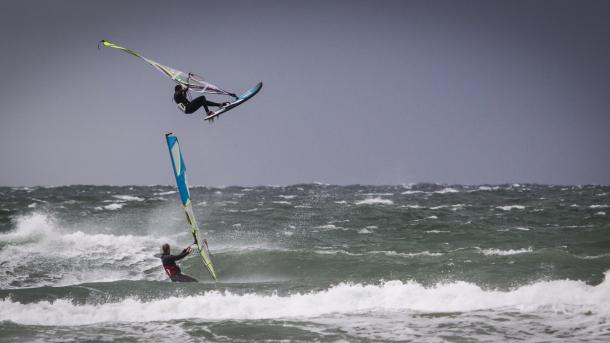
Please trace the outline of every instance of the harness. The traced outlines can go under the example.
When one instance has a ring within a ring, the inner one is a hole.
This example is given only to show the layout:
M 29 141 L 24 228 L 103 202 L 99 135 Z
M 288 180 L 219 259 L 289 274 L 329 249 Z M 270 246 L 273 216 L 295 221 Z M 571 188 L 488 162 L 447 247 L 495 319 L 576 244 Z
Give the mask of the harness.
M 177 266 L 171 265 L 165 265 L 164 263 L 163 267 L 167 275 L 172 279 L 178 274 L 178 270 Z

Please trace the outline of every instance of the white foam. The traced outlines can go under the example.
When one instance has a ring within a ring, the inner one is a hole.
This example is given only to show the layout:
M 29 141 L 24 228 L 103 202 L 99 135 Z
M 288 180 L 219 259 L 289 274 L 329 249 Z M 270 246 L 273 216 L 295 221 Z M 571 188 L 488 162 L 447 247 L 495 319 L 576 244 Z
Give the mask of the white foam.
M 440 206 L 431 207 L 428 209 L 435 210 L 446 208 L 450 206 L 448 205 L 438 205 Z
M 452 188 L 450 188 L 448 187 L 438 191 L 434 191 L 434 193 L 441 194 L 454 193 L 458 193 L 459 191 L 459 190 Z
M 382 254 L 388 256 L 409 257 L 409 258 L 419 256 L 441 256 L 444 254 L 440 253 L 435 253 L 427 251 L 420 252 L 414 253 L 401 253 L 394 251 L 370 251 L 370 254 Z
M 407 195 L 414 194 L 425 193 L 422 191 L 417 191 L 407 190 L 409 191 L 405 191 L 400 194 Z
M 102 208 L 102 209 L 112 211 L 121 210 L 119 209 L 123 208 L 123 204 L 119 204 L 113 203 L 114 204 L 107 205 L 103 207 Z M 97 206 L 96 209 L 98 208 Z
M 365 228 L 362 229 L 361 229 L 357 232 L 360 234 L 369 234 L 373 232 Z
M 485 255 L 490 256 L 503 256 L 514 255 L 533 252 L 532 246 L 527 248 L 521 249 L 511 249 L 507 250 L 495 249 L 480 249 L 480 252 Z
M 177 193 L 177 191 L 173 190 L 172 191 L 160 192 L 154 193 L 154 195 L 162 196 L 163 195 L 168 195 Z
M 346 231 L 350 230 L 350 229 L 334 225 L 335 224 L 325 224 L 327 225 L 323 225 L 314 227 L 314 229 L 327 230 L 339 230 Z
M 314 251 L 314 253 L 324 255 L 331 255 L 342 254 L 352 256 L 362 256 L 365 254 L 359 253 L 353 253 L 343 250 L 334 250 L 331 249 L 327 250 L 318 250 Z
M 608 205 L 602 204 L 593 204 L 595 205 L 591 205 L 588 207 L 594 209 L 597 208 L 608 208 Z
M 591 256 L 575 256 L 576 258 L 589 260 L 592 259 L 598 259 L 603 258 L 610 257 L 610 253 L 608 253 L 604 254 Z
M 17 227 L 15 230 L 4 233 L 0 233 L 0 242 L 6 242 L 10 244 L 21 243 L 46 237 L 52 230 L 46 230 L 50 227 L 52 227 L 53 223 L 52 219 L 45 215 L 37 213 L 34 213 L 27 216 L 17 218 Z
M 100 234 L 91 234 L 80 231 L 69 232 L 60 228 L 53 218 L 41 213 L 35 213 L 30 215 L 18 217 L 15 230 L 0 235 L 0 242 L 7 243 L 0 252 L 0 261 L 6 261 L 2 268 L 10 272 L 10 276 L 0 278 L 0 288 L 22 287 L 49 286 L 59 286 L 87 282 L 109 281 L 125 279 L 162 279 L 162 269 L 158 274 L 146 276 L 143 271 L 159 265 L 158 260 L 152 256 L 163 242 L 175 243 L 173 238 L 164 237 Z M 37 278 L 30 278 L 28 273 L 22 273 L 28 269 Z
M 401 208 L 405 208 L 416 209 L 423 208 L 419 205 L 404 205 L 402 206 L 401 207 Z
M 259 209 L 257 208 L 251 208 L 253 209 L 236 210 L 228 210 L 232 212 L 233 212 L 250 213 L 259 211 Z
M 60 299 L 52 302 L 43 301 L 24 304 L 7 299 L 0 300 L 0 321 L 8 321 L 25 325 L 36 325 L 69 326 L 113 322 L 137 322 L 168 321 L 195 318 L 206 320 L 222 320 L 296 318 L 318 318 L 325 315 L 352 314 L 381 311 L 416 311 L 434 313 L 475 311 L 489 309 L 498 309 L 528 313 L 547 312 L 564 314 L 571 313 L 576 315 L 589 311 L 591 315 L 606 319 L 610 312 L 608 298 L 610 283 L 606 275 L 606 280 L 598 286 L 591 286 L 581 281 L 560 280 L 539 282 L 507 291 L 485 290 L 474 284 L 465 282 L 441 283 L 431 287 L 425 287 L 414 281 L 390 281 L 375 285 L 342 283 L 324 290 L 280 296 L 276 294 L 262 295 L 253 293 L 237 294 L 229 292 L 209 291 L 197 296 L 173 297 L 151 300 L 142 300 L 131 298 L 112 303 L 75 305 L 71 299 Z
M 288 205 L 292 205 L 292 203 L 288 201 L 273 201 L 271 202 L 275 204 Z
M 605 216 L 606 214 L 606 212 L 602 211 L 598 211 L 600 212 L 597 212 L 593 215 L 600 216 Z
M 378 197 L 376 198 L 371 198 L 358 201 L 355 202 L 356 205 L 374 205 L 379 204 L 386 205 L 390 205 L 394 204 L 392 200 L 380 198 Z
M 297 196 L 295 195 L 278 195 L 278 197 L 280 197 L 284 199 L 289 200 L 293 199 Z
M 525 209 L 525 206 L 519 205 L 509 205 L 505 206 L 498 206 L 495 208 L 505 211 L 510 211 L 514 209 L 522 210 Z
M 136 201 L 140 202 L 145 200 L 144 199 L 139 197 L 132 196 L 126 195 L 113 195 L 113 197 L 124 201 Z

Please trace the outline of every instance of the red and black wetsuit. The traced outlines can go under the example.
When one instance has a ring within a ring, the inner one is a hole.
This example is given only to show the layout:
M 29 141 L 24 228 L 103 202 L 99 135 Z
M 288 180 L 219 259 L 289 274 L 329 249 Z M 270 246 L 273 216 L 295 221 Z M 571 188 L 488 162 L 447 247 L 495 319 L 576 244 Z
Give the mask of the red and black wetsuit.
M 160 257 L 162 261 L 163 267 L 168 275 L 172 281 L 177 282 L 196 282 L 198 281 L 189 276 L 182 274 L 179 265 L 178 267 L 175 261 L 182 259 L 189 254 L 185 248 L 179 255 L 164 254 Z
M 189 101 L 186 95 L 186 90 L 176 90 L 174 94 L 174 100 L 184 112 L 184 113 L 188 114 L 193 113 L 203 106 L 207 114 L 209 110 L 208 106 L 214 106 L 218 107 L 222 106 L 221 104 L 209 101 L 203 95 L 197 98 L 192 101 Z

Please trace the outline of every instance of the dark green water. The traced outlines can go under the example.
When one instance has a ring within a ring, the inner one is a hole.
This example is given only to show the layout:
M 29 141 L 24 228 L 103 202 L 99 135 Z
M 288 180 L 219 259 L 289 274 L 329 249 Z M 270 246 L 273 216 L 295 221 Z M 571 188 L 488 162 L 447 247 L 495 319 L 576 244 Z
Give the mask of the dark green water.
M 459 341 L 573 341 L 604 342 L 610 339 L 610 187 L 521 185 L 469 186 L 422 184 L 407 186 L 335 186 L 310 184 L 281 187 L 192 188 L 191 193 L 196 215 L 209 242 L 219 280 L 214 284 L 196 256 L 188 256 L 181 264 L 183 271 L 201 281 L 195 284 L 175 284 L 167 281 L 157 257 L 160 245 L 168 241 L 177 251 L 192 242 L 173 186 L 130 187 L 73 186 L 46 188 L 0 188 L 0 341 L 231 341 Z

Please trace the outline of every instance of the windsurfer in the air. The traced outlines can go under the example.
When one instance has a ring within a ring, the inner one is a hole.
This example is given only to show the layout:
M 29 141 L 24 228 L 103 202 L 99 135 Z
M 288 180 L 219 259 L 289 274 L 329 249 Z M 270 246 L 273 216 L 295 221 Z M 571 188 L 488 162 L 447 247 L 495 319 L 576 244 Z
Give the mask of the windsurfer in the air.
M 189 114 L 193 113 L 199 109 L 199 108 L 204 107 L 207 115 L 211 115 L 212 113 L 207 106 L 221 107 L 229 103 L 223 103 L 223 104 L 212 102 L 207 100 L 205 96 L 200 96 L 191 101 L 188 99 L 187 94 L 188 88 L 184 86 L 180 85 L 176 85 L 175 87 L 174 98 L 173 96 L 175 102 L 178 106 L 185 114 Z
M 165 271 L 169 277 L 173 282 L 197 282 L 197 280 L 189 276 L 182 274 L 180 267 L 176 265 L 176 261 L 181 259 L 187 256 L 191 251 L 191 246 L 189 246 L 182 251 L 179 255 L 170 255 L 170 245 L 166 243 L 162 245 L 162 254 L 160 257 L 162 261 L 163 267 Z

